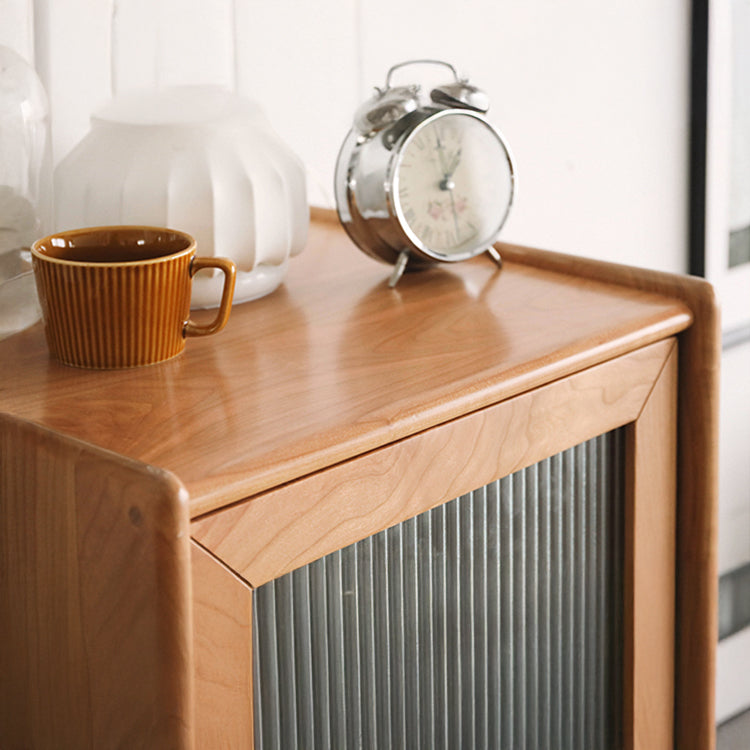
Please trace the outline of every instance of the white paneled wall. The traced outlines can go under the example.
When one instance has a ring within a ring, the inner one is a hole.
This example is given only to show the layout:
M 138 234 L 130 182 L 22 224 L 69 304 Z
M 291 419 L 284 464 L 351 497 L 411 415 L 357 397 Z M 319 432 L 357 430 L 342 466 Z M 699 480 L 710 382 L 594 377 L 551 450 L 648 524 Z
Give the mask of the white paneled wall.
M 362 55 L 358 19 L 358 2 L 354 0 L 317 0 L 313 3 L 294 0 L 276 0 L 272 2 L 237 0 L 237 33 L 238 91 L 258 100 L 277 131 L 303 159 L 308 167 L 310 199 L 317 205 L 332 205 L 332 175 L 339 146 L 347 131 L 352 113 L 359 100 L 359 81 Z
M 519 166 L 520 192 L 505 232 L 508 238 L 534 245 L 676 270 L 685 269 L 685 208 L 688 19 L 687 4 L 681 0 L 614 2 L 533 0 L 434 0 L 428 3 L 397 0 L 366 0 L 363 29 L 364 77 L 378 83 L 391 60 L 426 54 L 449 57 L 489 92 L 493 105 L 489 115 L 508 138 Z M 403 25 L 400 33 L 392 32 L 397 19 Z
M 112 90 L 115 94 L 134 88 L 156 88 L 164 86 L 186 84 L 213 84 L 233 88 L 235 84 L 235 3 L 231 0 L 211 0 L 210 6 L 203 0 L 107 0 L 111 7 L 111 21 L 110 56 Z
M 38 72 L 49 96 L 52 122 L 53 159 L 57 163 L 87 131 L 91 112 L 111 95 L 110 39 L 111 3 L 98 0 L 43 0 L 34 3 L 36 59 Z
M 225 85 L 235 79 L 238 91 L 259 100 L 277 130 L 309 166 L 311 201 L 332 206 L 331 182 L 336 155 L 355 109 L 395 62 L 418 57 L 439 57 L 449 60 L 491 95 L 490 117 L 508 138 L 518 163 L 520 191 L 503 236 L 513 241 L 674 271 L 686 270 L 686 210 L 689 8 L 683 0 L 613 2 L 532 0 L 320 0 L 211 0 L 36 0 L 38 65 L 53 102 L 55 156 L 58 161 L 86 132 L 89 113 L 110 95 L 113 79 L 118 87 L 212 80 Z
M 33 10 L 31 3 L 24 0 L 0 0 L 0 45 L 7 46 L 13 49 L 29 62 L 34 63 L 34 43 Z

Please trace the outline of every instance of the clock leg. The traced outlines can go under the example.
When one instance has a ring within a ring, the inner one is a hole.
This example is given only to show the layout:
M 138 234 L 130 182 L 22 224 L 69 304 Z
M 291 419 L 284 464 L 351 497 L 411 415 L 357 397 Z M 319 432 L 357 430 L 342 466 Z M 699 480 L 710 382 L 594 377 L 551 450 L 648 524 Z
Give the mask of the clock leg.
M 495 248 L 491 246 L 486 251 L 496 263 L 498 267 L 502 268 L 502 258 L 498 252 Z
M 388 286 L 391 288 L 395 287 L 402 275 L 409 259 L 409 251 L 405 249 L 400 253 L 388 282 Z

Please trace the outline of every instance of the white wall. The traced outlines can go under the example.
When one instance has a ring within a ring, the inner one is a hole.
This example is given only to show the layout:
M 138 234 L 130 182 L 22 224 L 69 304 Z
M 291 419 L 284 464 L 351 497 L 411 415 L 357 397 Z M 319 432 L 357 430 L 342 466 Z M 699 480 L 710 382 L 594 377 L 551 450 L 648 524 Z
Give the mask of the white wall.
M 34 55 L 33 4 L 16 0 L 0 0 L 0 45 L 7 46 L 13 49 L 28 61 L 33 63 Z
M 518 164 L 520 191 L 504 235 L 509 240 L 674 271 L 686 271 L 686 206 L 689 12 L 685 0 L 572 1 L 534 0 L 338 0 L 234 0 L 117 0 L 118 18 L 141 15 L 138 23 L 119 23 L 115 59 L 124 62 L 129 54 L 134 74 L 125 77 L 127 83 L 151 85 L 159 77 L 144 59 L 155 57 L 165 72 L 158 82 L 188 82 L 207 69 L 218 83 L 230 82 L 226 60 L 236 38 L 237 89 L 259 100 L 279 133 L 307 163 L 310 171 L 310 194 L 315 204 L 331 204 L 333 163 L 356 106 L 384 81 L 387 69 L 398 60 L 438 56 L 450 61 L 491 95 L 490 117 L 508 138 Z M 37 49 L 40 71 L 53 101 L 55 157 L 59 160 L 85 133 L 90 112 L 111 94 L 110 0 L 36 0 L 37 17 L 42 23 Z M 162 18 L 160 37 L 167 41 L 154 52 L 152 18 Z M 232 7 L 236 18 L 236 37 L 231 27 Z
M 387 69 L 397 61 L 434 56 L 450 61 L 491 96 L 490 118 L 507 136 L 516 159 L 521 189 L 503 235 L 504 239 L 577 254 L 679 272 L 687 271 L 688 80 L 690 3 L 683 0 L 391 0 L 0 0 L 0 40 L 11 38 L 33 55 L 25 10 L 33 4 L 36 17 L 35 52 L 38 69 L 51 97 L 54 156 L 58 162 L 87 131 L 89 114 L 116 91 L 129 87 L 195 82 L 223 83 L 259 100 L 277 130 L 307 164 L 311 202 L 332 206 L 331 182 L 336 154 L 357 105 L 385 80 Z M 747 426 L 750 422 L 750 396 L 746 388 L 750 346 L 726 357 L 722 414 L 722 495 L 720 560 L 724 569 L 750 558 L 750 483 L 747 479 Z

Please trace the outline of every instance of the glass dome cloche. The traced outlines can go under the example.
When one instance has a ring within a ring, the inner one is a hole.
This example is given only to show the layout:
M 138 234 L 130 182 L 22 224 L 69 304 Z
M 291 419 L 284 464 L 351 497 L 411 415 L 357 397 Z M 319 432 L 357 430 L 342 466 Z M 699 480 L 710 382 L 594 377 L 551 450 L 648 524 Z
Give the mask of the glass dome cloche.
M 304 166 L 274 131 L 256 102 L 219 87 L 186 85 L 121 93 L 92 115 L 90 131 L 59 164 L 55 172 L 55 229 L 117 224 L 142 224 L 164 226 L 188 232 L 196 238 L 200 254 L 228 257 L 237 263 L 236 303 L 258 298 L 275 290 L 283 280 L 291 257 L 302 251 L 307 237 L 309 217 Z M 193 281 L 193 307 L 217 307 L 223 279 L 201 273 Z
M 18 53 L 8 47 L 0 45 L 0 339 L 18 332 L 37 322 L 41 315 L 34 282 L 29 251 L 30 245 L 46 231 L 51 217 L 52 177 L 48 103 L 46 93 L 33 67 Z

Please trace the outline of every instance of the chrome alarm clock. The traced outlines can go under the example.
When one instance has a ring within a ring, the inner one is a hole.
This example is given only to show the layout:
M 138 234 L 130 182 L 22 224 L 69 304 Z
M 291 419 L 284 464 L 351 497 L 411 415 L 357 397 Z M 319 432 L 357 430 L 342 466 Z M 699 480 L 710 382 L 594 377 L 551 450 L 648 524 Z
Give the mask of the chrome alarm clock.
M 393 266 L 389 286 L 394 287 L 405 270 L 417 270 L 436 263 L 466 260 L 486 252 L 500 265 L 501 258 L 493 246 L 508 216 L 516 187 L 515 165 L 506 141 L 484 116 L 489 107 L 487 95 L 459 76 L 451 64 L 438 60 L 413 60 L 397 64 L 388 71 L 384 89 L 376 88 L 374 96 L 362 105 L 355 114 L 353 126 L 342 144 L 336 164 L 334 188 L 339 219 L 354 243 L 364 252 Z M 392 73 L 403 66 L 426 63 L 448 67 L 454 80 L 432 89 L 427 98 L 417 84 L 391 86 Z

